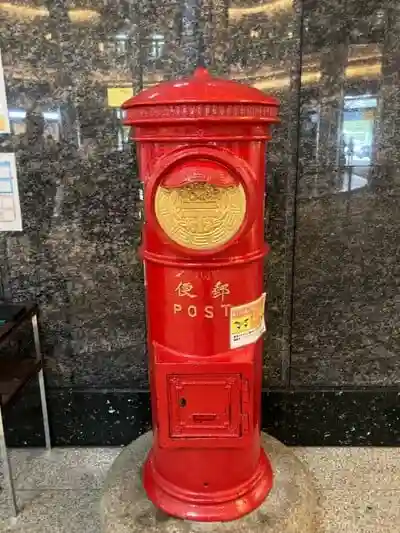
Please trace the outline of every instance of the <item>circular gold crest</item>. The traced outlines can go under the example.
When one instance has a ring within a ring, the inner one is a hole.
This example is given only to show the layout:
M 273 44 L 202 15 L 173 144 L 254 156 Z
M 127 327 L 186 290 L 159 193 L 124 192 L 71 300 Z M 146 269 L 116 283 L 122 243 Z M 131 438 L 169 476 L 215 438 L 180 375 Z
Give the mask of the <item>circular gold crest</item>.
M 208 183 L 200 182 L 189 184 L 174 188 L 158 187 L 155 197 L 155 211 L 157 219 L 161 227 L 171 240 L 184 247 L 199 250 L 211 249 L 227 243 L 238 231 L 245 217 L 246 205 L 246 197 L 242 185 L 223 187 L 216 186 Z

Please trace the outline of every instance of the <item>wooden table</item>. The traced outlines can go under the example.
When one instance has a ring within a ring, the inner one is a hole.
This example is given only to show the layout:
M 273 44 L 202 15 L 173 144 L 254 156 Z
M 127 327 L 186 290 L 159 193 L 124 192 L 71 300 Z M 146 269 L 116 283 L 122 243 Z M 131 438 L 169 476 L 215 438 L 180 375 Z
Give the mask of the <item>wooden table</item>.
M 18 511 L 10 462 L 5 437 L 3 418 L 4 410 L 7 406 L 17 399 L 23 389 L 34 377 L 38 377 L 40 392 L 46 448 L 50 450 L 51 444 L 43 368 L 43 357 L 41 351 L 38 324 L 38 305 L 33 303 L 15 304 L 3 302 L 0 306 L 0 452 L 3 463 L 4 475 L 4 481 L 8 488 L 12 515 L 17 517 Z M 17 335 L 21 327 L 27 323 L 31 324 L 35 350 L 35 357 L 18 358 L 12 355 L 1 355 L 2 349 L 6 341 Z

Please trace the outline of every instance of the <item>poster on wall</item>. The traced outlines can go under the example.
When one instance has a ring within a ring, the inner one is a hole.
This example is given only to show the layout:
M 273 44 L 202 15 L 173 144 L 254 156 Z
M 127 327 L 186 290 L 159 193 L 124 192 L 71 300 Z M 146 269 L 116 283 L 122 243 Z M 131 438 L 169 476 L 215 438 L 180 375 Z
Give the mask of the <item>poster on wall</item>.
M 8 110 L 6 96 L 4 74 L 2 62 L 1 51 L 0 49 L 0 134 L 10 133 L 10 127 L 8 115 Z
M 11 231 L 22 231 L 22 223 L 18 187 L 15 154 L 11 153 L 0 153 L 0 232 Z

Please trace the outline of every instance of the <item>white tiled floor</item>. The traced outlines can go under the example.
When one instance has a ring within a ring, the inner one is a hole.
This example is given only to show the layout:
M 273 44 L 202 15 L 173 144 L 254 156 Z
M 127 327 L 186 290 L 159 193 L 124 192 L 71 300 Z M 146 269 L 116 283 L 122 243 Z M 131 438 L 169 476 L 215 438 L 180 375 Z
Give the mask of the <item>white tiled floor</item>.
M 98 505 L 101 487 L 108 468 L 120 450 L 116 448 L 85 448 L 75 449 L 54 449 L 51 453 L 35 450 L 17 450 L 12 453 L 12 463 L 19 503 L 24 508 L 16 521 L 9 520 L 6 495 L 4 491 L 0 493 L 0 532 L 25 533 L 100 533 Z M 310 467 L 320 494 L 321 512 L 321 533 L 400 533 L 400 448 L 295 448 L 295 453 Z

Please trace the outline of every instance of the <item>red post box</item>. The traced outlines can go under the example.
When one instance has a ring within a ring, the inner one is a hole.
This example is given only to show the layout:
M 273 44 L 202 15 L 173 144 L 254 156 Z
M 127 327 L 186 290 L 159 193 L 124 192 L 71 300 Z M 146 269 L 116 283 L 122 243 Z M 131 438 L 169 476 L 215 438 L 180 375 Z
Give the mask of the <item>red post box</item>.
M 264 241 L 265 163 L 265 143 L 270 137 L 270 125 L 277 122 L 278 101 L 253 88 L 234 82 L 211 77 L 205 69 L 199 67 L 192 78 L 163 83 L 142 92 L 125 103 L 125 124 L 132 126 L 133 138 L 137 143 L 140 175 L 144 185 L 145 216 L 142 251 L 146 275 L 149 364 L 152 404 L 154 443 L 143 470 L 144 487 L 151 501 L 168 514 L 186 519 L 202 521 L 226 521 L 238 518 L 260 506 L 274 483 L 271 466 L 260 444 L 260 409 L 265 296 L 263 284 L 263 262 L 268 248 Z

